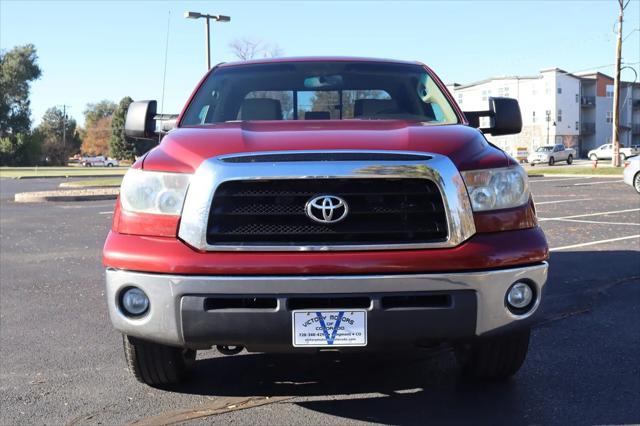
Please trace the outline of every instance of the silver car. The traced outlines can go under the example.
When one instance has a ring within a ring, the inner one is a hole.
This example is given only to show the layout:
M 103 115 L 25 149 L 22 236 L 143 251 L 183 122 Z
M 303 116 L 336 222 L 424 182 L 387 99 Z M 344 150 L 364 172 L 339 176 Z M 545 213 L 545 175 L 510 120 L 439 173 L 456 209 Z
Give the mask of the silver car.
M 635 156 L 625 161 L 624 166 L 624 182 L 634 187 L 636 191 L 640 194 L 640 156 Z

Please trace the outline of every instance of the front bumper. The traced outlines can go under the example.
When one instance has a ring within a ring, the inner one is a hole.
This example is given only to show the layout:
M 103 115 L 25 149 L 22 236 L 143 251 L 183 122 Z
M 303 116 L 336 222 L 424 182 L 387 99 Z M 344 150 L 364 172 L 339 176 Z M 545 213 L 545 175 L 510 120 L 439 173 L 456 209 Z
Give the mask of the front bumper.
M 122 333 L 169 345 L 202 349 L 217 345 L 241 345 L 252 351 L 288 352 L 302 350 L 292 346 L 291 311 L 299 307 L 310 310 L 328 307 L 337 309 L 363 307 L 367 310 L 368 348 L 416 345 L 435 340 L 453 340 L 470 338 L 525 324 L 535 312 L 540 302 L 547 276 L 548 263 L 543 262 L 536 265 L 475 272 L 385 275 L 283 276 L 197 276 L 142 273 L 108 268 L 106 272 L 107 296 L 110 316 L 114 327 Z M 505 307 L 505 293 L 512 284 L 520 279 L 535 285 L 537 299 L 531 311 L 523 315 L 514 315 Z M 132 286 L 142 289 L 150 298 L 150 308 L 142 318 L 130 318 L 124 315 L 119 305 L 119 299 L 123 290 Z M 391 306 L 384 303 L 386 297 L 396 297 L 406 301 L 412 297 L 425 303 L 409 306 Z M 241 302 L 258 297 L 274 300 L 274 305 L 246 305 Z M 221 306 L 210 302 L 237 298 L 237 302 Z

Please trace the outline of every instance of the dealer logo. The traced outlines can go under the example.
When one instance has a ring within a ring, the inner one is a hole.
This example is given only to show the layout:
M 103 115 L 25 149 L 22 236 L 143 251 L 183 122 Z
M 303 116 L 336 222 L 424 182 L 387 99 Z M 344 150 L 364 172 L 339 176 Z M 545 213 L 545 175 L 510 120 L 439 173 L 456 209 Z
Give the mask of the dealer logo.
M 322 195 L 313 198 L 306 203 L 305 210 L 308 217 L 317 222 L 325 224 L 336 223 L 341 221 L 347 217 L 348 213 L 348 206 L 345 200 L 340 197 L 329 195 Z

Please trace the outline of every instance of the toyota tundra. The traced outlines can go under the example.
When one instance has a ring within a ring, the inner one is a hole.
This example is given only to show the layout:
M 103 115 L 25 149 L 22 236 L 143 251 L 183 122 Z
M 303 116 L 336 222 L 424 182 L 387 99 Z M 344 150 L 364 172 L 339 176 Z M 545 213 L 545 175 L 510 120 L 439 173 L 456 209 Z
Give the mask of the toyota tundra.
M 527 354 L 532 320 L 542 300 L 547 274 L 548 245 L 537 220 L 526 173 L 509 155 L 487 141 L 484 134 L 503 135 L 520 133 L 522 122 L 517 100 L 490 97 L 486 110 L 462 112 L 436 74 L 422 63 L 375 59 L 318 57 L 259 60 L 221 64 L 208 71 L 171 127 L 161 124 L 168 116 L 156 114 L 156 101 L 136 101 L 129 107 L 125 128 L 131 138 L 163 138 L 160 144 L 137 161 L 124 178 L 103 253 L 108 309 L 113 326 L 122 334 L 127 365 L 138 380 L 157 387 L 183 381 L 193 367 L 196 351 L 216 347 L 225 355 L 242 351 L 312 354 L 327 350 L 374 351 L 448 347 L 455 352 L 464 376 L 492 380 L 509 378 L 518 371 Z

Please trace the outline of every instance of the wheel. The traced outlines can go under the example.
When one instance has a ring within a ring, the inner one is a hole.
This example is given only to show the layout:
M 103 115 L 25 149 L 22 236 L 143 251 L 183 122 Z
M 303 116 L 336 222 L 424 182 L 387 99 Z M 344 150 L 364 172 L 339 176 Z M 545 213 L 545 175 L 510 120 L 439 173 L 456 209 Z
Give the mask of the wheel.
M 554 157 L 550 157 L 548 161 L 548 165 L 551 166 L 552 166 L 555 164 L 555 160 Z
M 114 167 L 113 163 L 109 163 L 108 162 L 107 167 Z
M 498 336 L 487 338 L 481 338 L 475 342 L 456 349 L 456 355 L 464 377 L 492 381 L 505 380 L 514 375 L 520 368 L 525 360 L 528 348 L 530 335 L 530 328 L 512 332 Z
M 633 185 L 636 191 L 640 194 L 640 172 L 639 172 L 635 174 L 633 181 Z
M 123 335 L 123 343 L 126 362 L 129 370 L 139 382 L 152 386 L 164 386 L 178 383 L 184 381 L 188 376 L 195 361 L 196 351 L 188 349 L 174 347 L 146 341 L 130 336 Z
M 573 160 L 573 156 L 571 155 L 569 155 L 567 159 L 567 164 L 570 165 L 572 164 Z
M 592 154 L 589 156 L 590 160 L 595 161 L 599 160 L 598 159 L 598 158 L 596 154 Z

